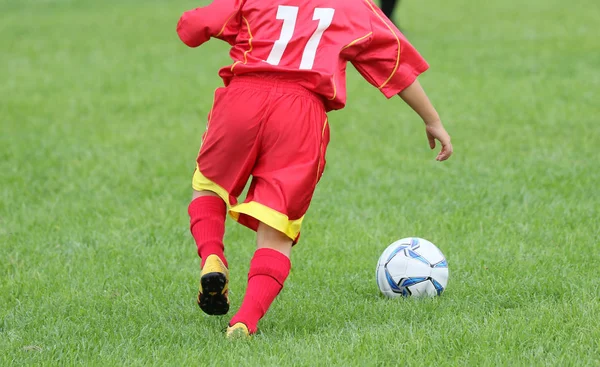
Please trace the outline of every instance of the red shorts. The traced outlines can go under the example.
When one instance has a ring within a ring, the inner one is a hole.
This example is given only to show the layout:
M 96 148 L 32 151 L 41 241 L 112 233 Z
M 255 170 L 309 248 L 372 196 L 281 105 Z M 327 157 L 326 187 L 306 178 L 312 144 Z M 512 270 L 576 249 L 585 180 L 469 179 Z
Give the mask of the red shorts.
M 329 138 L 329 129 L 323 102 L 314 94 L 296 84 L 271 78 L 253 77 L 235 77 L 228 87 L 216 89 L 214 104 L 208 118 L 207 128 L 197 160 L 197 166 L 193 179 L 193 188 L 198 191 L 205 190 L 215 192 L 227 203 L 230 215 L 240 223 L 254 230 L 262 222 L 284 233 L 292 239 L 297 240 L 303 219 L 325 166 L 325 156 Z M 238 203 L 238 199 L 251 176 L 252 180 L 244 203 Z

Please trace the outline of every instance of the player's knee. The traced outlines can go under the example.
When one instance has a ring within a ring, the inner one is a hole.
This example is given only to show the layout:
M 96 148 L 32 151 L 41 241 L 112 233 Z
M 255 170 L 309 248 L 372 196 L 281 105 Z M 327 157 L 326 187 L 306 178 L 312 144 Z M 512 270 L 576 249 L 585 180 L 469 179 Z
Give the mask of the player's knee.
M 293 240 L 284 233 L 261 222 L 257 229 L 257 248 L 270 248 L 280 252 L 289 257 L 290 256 Z
M 193 190 L 192 200 L 197 199 L 195 198 L 206 196 L 210 196 L 219 197 L 219 195 L 214 192 L 207 190 L 200 190 L 202 191 Z

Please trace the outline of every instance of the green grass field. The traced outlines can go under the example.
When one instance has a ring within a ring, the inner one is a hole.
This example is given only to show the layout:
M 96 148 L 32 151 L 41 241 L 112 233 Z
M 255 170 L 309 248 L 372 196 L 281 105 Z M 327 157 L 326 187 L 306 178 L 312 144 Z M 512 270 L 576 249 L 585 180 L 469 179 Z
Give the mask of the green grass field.
M 455 155 L 446 163 L 435 162 L 419 118 L 398 98 L 388 101 L 352 71 L 349 76 L 347 109 L 330 115 L 332 134 L 327 168 L 305 221 L 302 240 L 292 255 L 293 268 L 285 288 L 261 324 L 261 333 L 249 341 L 226 341 L 222 332 L 229 318 L 205 316 L 195 304 L 199 263 L 188 227 L 187 209 L 192 169 L 214 89 L 220 85 L 216 70 L 229 62 L 226 44 L 214 41 L 197 50 L 187 49 L 178 39 L 174 28 L 181 12 L 200 4 L 193 1 L 0 0 L 0 365 L 98 365 L 394 366 L 398 365 L 531 366 L 600 366 L 600 153 L 600 56 L 598 40 L 600 8 L 595 0 L 469 1 L 403 1 L 398 14 L 405 33 L 432 65 L 422 80 L 454 139 Z M 451 275 L 447 292 L 436 300 L 385 299 L 378 294 L 374 276 L 377 257 L 390 242 L 408 236 L 421 236 L 439 245 L 449 260 Z M 248 263 L 254 250 L 254 233 L 228 220 L 225 249 L 231 266 L 232 312 L 239 308 L 245 287 Z

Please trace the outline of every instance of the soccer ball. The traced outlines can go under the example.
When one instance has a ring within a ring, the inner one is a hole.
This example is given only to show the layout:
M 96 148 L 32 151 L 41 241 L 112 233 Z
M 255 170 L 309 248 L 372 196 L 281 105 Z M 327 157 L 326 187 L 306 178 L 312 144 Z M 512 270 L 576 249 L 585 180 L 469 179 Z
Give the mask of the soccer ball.
M 399 240 L 388 246 L 379 258 L 376 271 L 377 284 L 382 294 L 388 297 L 408 296 L 419 297 L 432 297 L 441 294 L 447 286 L 449 274 L 448 264 L 444 255 L 433 243 L 421 238 L 412 237 Z

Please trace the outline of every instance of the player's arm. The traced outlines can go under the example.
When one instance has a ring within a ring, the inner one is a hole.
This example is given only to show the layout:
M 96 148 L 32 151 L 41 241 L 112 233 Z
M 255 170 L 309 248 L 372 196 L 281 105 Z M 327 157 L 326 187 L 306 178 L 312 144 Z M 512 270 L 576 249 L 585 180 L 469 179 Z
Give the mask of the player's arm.
M 359 42 L 354 45 L 361 50 L 349 60 L 364 78 L 371 84 L 379 89 L 387 98 L 391 98 L 413 83 L 419 75 L 427 70 L 429 66 L 425 60 L 397 28 L 371 0 L 364 0 L 365 11 L 371 32 L 367 42 Z
M 419 81 L 415 80 L 412 84 L 400 92 L 399 95 L 423 120 L 426 126 L 426 132 L 429 142 L 430 148 L 434 149 L 436 144 L 434 140 L 438 140 L 441 144 L 442 148 L 435 160 L 443 161 L 449 158 L 453 151 L 450 137 L 445 129 L 437 112 L 422 87 Z
M 452 154 L 452 148 L 449 137 L 442 124 L 439 117 L 417 79 L 419 75 L 428 69 L 428 64 L 404 36 L 371 0 L 364 0 L 370 17 L 371 35 L 367 43 L 356 45 L 362 48 L 351 61 L 362 76 L 371 84 L 378 88 L 389 99 L 397 94 L 414 110 L 422 117 L 425 123 L 430 146 L 434 148 L 436 139 L 442 143 L 442 149 L 436 160 L 446 160 Z
M 241 20 L 240 10 L 244 0 L 216 0 L 207 6 L 194 9 L 183 13 L 177 25 L 177 32 L 183 43 L 190 47 L 197 47 L 209 40 L 212 37 L 221 39 L 231 44 L 233 43 L 238 32 Z

